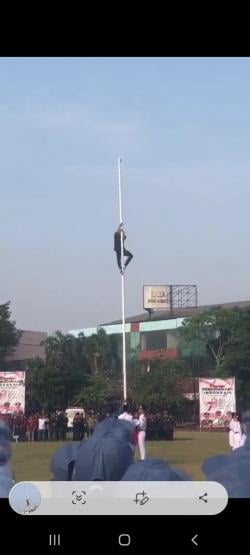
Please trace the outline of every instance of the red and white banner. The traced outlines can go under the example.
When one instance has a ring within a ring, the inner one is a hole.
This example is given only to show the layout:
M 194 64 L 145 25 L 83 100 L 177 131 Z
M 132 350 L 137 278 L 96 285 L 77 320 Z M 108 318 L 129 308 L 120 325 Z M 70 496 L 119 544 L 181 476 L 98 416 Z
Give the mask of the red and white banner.
M 235 383 L 235 378 L 222 379 L 218 378 L 214 379 L 210 378 L 199 378 L 199 391 L 200 413 L 200 427 L 218 427 L 225 426 L 229 419 L 229 412 L 236 412 Z
M 17 410 L 22 410 L 24 413 L 25 407 L 25 372 L 0 372 L 0 413 L 13 412 Z

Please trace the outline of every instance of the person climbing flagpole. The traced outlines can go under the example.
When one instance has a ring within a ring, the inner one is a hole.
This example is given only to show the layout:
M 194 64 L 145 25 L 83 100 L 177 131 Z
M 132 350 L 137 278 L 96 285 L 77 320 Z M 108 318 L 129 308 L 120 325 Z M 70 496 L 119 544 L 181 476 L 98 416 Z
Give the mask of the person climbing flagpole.
M 123 370 L 123 399 L 125 403 L 127 400 L 127 383 L 126 360 L 126 346 L 125 323 L 125 292 L 124 273 L 126 268 L 133 257 L 132 253 L 126 250 L 124 244 L 126 237 L 125 231 L 123 225 L 122 195 L 121 164 L 122 160 L 118 157 L 118 177 L 119 199 L 119 226 L 114 235 L 114 250 L 116 253 L 118 266 L 121 274 L 122 319 L 122 348 Z

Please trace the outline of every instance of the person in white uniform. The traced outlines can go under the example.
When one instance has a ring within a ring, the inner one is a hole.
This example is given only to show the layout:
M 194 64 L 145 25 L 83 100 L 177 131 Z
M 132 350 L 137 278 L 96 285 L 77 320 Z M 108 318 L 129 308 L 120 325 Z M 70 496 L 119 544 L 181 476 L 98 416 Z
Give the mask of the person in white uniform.
M 131 421 L 132 423 L 133 417 L 131 413 L 130 415 L 129 409 L 127 404 L 125 403 L 123 406 L 123 413 L 118 416 L 118 419 L 122 419 L 124 420 Z
M 229 446 L 233 449 L 234 444 L 233 439 L 234 441 L 233 423 L 233 413 L 228 413 L 229 421 L 229 426 L 228 424 L 229 430 L 229 438 L 228 436 L 229 442 Z
M 229 433 L 229 443 L 233 451 L 241 446 L 242 438 L 242 431 L 241 426 L 238 415 L 236 414 L 232 414 L 232 419 L 229 426 L 230 430 Z
M 140 452 L 141 460 L 145 460 L 146 456 L 146 446 L 145 448 L 146 431 L 147 423 L 146 418 L 143 407 L 140 407 L 139 411 L 138 428 L 138 444 Z
M 241 425 L 241 431 L 242 433 L 240 443 L 240 447 L 243 447 L 244 446 L 247 439 L 247 426 L 245 422 L 243 421 Z
M 242 447 L 244 446 L 246 441 L 247 437 L 245 433 L 243 433 L 241 437 L 240 444 L 239 446 Z

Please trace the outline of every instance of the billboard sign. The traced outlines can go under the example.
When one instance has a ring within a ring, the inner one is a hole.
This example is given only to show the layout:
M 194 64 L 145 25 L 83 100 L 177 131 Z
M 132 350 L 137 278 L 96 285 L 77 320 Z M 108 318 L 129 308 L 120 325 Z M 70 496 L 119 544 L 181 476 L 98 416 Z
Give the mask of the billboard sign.
M 0 372 L 0 413 L 13 412 L 17 410 L 22 410 L 24 413 L 25 407 L 25 372 Z
M 199 378 L 199 391 L 200 413 L 200 428 L 209 427 L 213 428 L 216 427 L 223 427 L 227 425 L 229 420 L 229 413 L 236 412 L 235 383 L 235 378 L 219 379 L 221 378 Z
M 144 285 L 143 288 L 143 306 L 145 310 L 166 310 L 170 309 L 171 303 L 171 287 L 168 285 L 159 286 L 161 285 Z

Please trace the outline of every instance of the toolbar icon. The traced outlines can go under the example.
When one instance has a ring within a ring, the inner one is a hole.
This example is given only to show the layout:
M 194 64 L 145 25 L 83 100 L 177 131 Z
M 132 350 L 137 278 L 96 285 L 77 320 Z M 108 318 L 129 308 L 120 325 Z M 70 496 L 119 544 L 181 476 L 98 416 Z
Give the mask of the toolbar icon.
M 143 492 L 137 492 L 134 501 L 137 505 L 139 504 L 141 506 L 145 505 L 149 500 L 149 498 L 146 492 L 142 491 Z
M 86 492 L 84 491 L 77 492 L 75 489 L 72 493 L 72 504 L 76 504 L 81 503 L 83 505 L 87 504 L 86 503 Z

